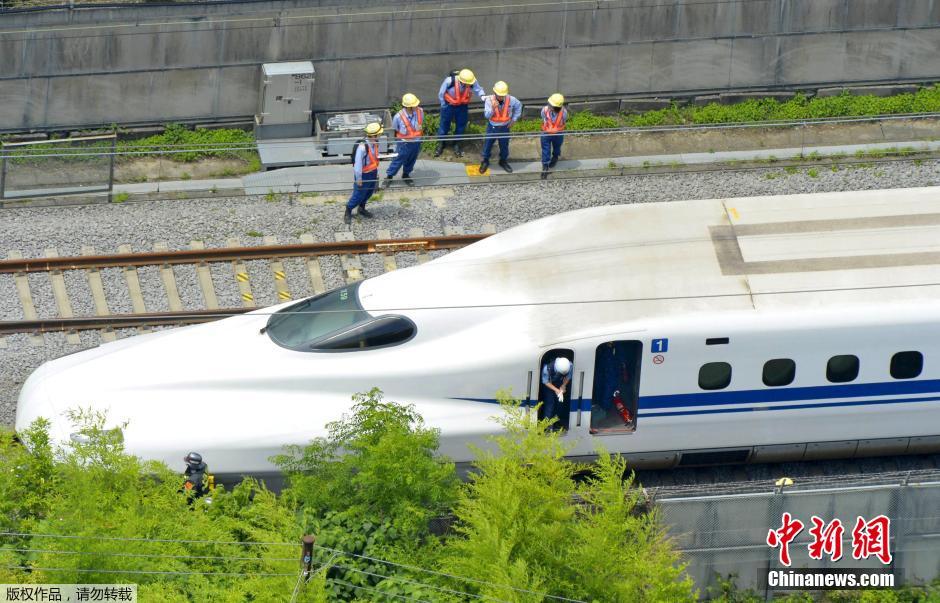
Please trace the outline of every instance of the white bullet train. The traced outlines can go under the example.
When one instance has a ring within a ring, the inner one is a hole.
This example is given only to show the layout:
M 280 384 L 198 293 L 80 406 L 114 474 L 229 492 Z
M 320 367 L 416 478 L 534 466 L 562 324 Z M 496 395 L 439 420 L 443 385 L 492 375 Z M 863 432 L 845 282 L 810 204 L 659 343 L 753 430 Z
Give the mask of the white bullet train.
M 599 446 L 624 454 L 638 467 L 776 461 L 940 451 L 940 189 L 926 188 L 597 207 L 544 218 L 507 231 L 423 265 L 391 272 L 314 297 L 207 324 L 128 338 L 48 362 L 29 377 L 20 394 L 15 427 L 22 429 L 39 416 L 51 418 L 55 438 L 66 442 L 75 431 L 63 414 L 72 407 L 105 409 L 114 425 L 128 422 L 123 434 L 129 452 L 176 466 L 189 450 L 201 451 L 215 474 L 265 474 L 275 470 L 268 457 L 325 433 L 324 426 L 350 410 L 351 394 L 379 386 L 389 400 L 415 404 L 429 425 L 441 429 L 441 452 L 461 463 L 471 460 L 468 443 L 482 444 L 496 429 L 496 390 L 510 389 L 521 399 L 538 400 L 542 364 L 560 355 L 573 360 L 572 378 L 558 419 L 573 456 L 589 458 Z

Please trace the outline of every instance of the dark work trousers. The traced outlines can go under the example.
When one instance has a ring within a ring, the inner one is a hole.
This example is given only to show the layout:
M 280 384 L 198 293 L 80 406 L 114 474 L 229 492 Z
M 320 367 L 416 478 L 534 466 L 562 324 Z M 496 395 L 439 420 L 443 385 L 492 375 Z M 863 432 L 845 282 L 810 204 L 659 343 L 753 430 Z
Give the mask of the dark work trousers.
M 557 394 L 552 390 L 543 384 L 540 384 L 540 393 L 539 400 L 543 402 L 542 410 L 543 418 L 547 420 L 554 418 L 559 418 L 557 414 L 559 411 L 563 410 L 564 404 L 559 404 Z
M 560 153 L 564 137 L 561 133 L 552 135 L 544 134 L 541 137 L 541 161 L 543 167 L 548 167 L 552 160 L 556 160 L 560 157 Z
M 486 136 L 483 147 L 482 156 L 483 161 L 489 162 L 493 145 L 498 140 L 499 146 L 499 161 L 504 161 L 508 160 L 509 154 L 509 138 L 505 136 L 498 138 L 494 136 L 504 135 L 508 135 L 510 128 L 509 124 L 499 126 L 495 126 L 488 122 L 486 130 Z
M 445 103 L 441 109 L 438 137 L 448 135 L 452 121 L 456 123 L 454 135 L 460 135 L 464 133 L 468 121 L 469 105 L 452 105 Z
M 398 141 L 396 145 L 396 150 L 397 156 L 392 161 L 387 171 L 387 178 L 393 178 L 401 168 L 404 177 L 409 177 L 413 169 L 419 155 L 422 143 L 419 141 Z
M 368 172 L 362 173 L 362 184 L 354 183 L 353 192 L 345 207 L 350 210 L 357 207 L 364 208 L 367 202 L 371 197 L 376 189 L 378 181 L 378 169 Z

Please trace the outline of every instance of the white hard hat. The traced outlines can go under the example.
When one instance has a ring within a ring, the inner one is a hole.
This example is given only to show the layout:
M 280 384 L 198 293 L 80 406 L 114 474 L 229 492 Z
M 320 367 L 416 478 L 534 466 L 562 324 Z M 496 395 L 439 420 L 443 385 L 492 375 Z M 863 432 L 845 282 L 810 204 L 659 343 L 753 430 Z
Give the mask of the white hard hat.
M 570 371 L 571 367 L 571 362 L 566 358 L 562 357 L 556 359 L 554 363 L 554 370 L 558 373 L 563 375 L 567 375 Z

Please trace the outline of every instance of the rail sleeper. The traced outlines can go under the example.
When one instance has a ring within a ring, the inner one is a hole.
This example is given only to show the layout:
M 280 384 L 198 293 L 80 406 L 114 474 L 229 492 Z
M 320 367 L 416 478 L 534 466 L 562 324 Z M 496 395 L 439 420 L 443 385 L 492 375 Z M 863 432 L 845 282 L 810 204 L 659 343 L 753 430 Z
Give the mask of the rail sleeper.
M 48 273 L 60 318 L 72 318 L 74 314 L 69 298 L 63 274 L 61 270 L 54 270 Z M 68 331 L 66 334 L 66 340 L 68 344 L 77 345 L 81 343 L 80 337 L 76 331 Z M 57 249 L 48 247 L 45 251 L 45 257 L 51 258 L 58 257 Z
M 282 303 L 293 299 L 289 291 L 286 272 L 283 262 L 281 258 L 272 258 L 270 261 L 270 266 L 273 273 L 277 298 L 276 303 Z M 277 236 L 264 236 L 264 241 L 265 245 L 273 246 L 278 244 Z
M 196 267 L 197 278 L 204 300 L 204 304 L 206 309 L 214 310 L 219 308 L 218 300 L 209 266 L 207 262 L 201 260 Z M 205 244 L 201 241 L 191 241 L 190 248 L 194 250 L 200 250 L 205 249 Z
M 160 267 L 161 278 L 167 295 L 168 305 L 170 311 L 182 311 L 183 309 L 173 269 L 171 265 L 163 263 Z M 168 251 L 168 247 L 166 243 L 161 242 L 154 244 L 154 250 L 160 252 Z
M 397 265 L 395 259 L 394 254 L 386 251 L 383 255 L 385 272 L 390 272 L 397 269 Z M 382 239 L 391 239 L 391 232 L 387 229 L 379 229 L 376 234 L 377 238 Z
M 358 281 L 363 280 L 362 267 L 358 256 L 343 253 L 340 257 L 341 266 L 347 275 L 346 280 L 348 284 Z M 344 241 L 351 241 L 355 240 L 351 232 L 335 232 L 335 240 L 339 242 Z
M 249 308 L 254 308 L 256 305 L 249 281 L 249 275 L 246 266 L 241 259 L 232 261 L 233 272 L 238 285 L 242 300 L 243 306 Z M 241 245 L 237 238 L 233 237 L 227 239 L 227 243 L 229 247 L 240 247 Z
M 425 251 L 417 251 L 416 254 L 418 263 L 421 264 L 428 262 L 430 258 L 429 254 Z M 419 228 L 412 228 L 409 233 L 411 238 L 422 238 L 425 236 L 423 230 Z
M 125 278 L 127 282 L 129 295 L 133 310 L 135 314 L 143 314 L 147 313 L 138 274 L 136 267 L 130 266 L 124 267 Z M 129 244 L 119 245 L 118 251 L 123 254 L 130 254 L 134 252 Z M 142 333 L 150 332 L 150 327 L 139 327 L 138 330 Z
M 111 313 L 108 304 L 101 277 L 100 270 L 96 268 L 91 268 L 86 270 L 86 274 L 95 307 L 95 312 L 97 316 L 109 316 Z M 103 341 L 107 342 L 116 341 L 116 335 L 110 327 L 100 331 L 100 336 Z M 92 256 L 96 255 L 94 248 L 90 246 L 81 246 L 81 254 L 87 256 Z
M 22 307 L 25 320 L 38 320 L 38 316 L 32 298 L 27 275 L 22 272 L 14 273 L 14 280 L 20 302 Z M 37 346 L 44 346 L 44 339 L 42 335 L 37 333 L 32 333 L 29 337 L 30 345 Z M 23 256 L 19 251 L 11 250 L 8 256 L 11 259 L 21 259 Z
M 326 286 L 322 276 L 321 268 L 317 257 L 308 257 L 305 259 L 313 291 L 316 294 L 324 293 L 326 290 Z M 303 244 L 312 244 L 315 242 L 313 236 L 309 233 L 302 233 L 300 239 Z

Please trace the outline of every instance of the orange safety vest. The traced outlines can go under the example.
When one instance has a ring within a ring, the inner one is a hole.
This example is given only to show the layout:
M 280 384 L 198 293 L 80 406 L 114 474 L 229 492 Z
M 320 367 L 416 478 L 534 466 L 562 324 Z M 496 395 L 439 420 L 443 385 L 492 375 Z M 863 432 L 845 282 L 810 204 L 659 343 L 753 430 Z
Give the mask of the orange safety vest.
M 448 104 L 457 106 L 469 104 L 472 91 L 471 86 L 464 85 L 455 78 L 453 80 L 453 86 L 445 91 L 444 98 Z M 451 94 L 451 90 L 453 90 L 455 94 Z
M 550 134 L 555 134 L 564 131 L 565 129 L 564 109 L 559 110 L 554 120 L 551 116 L 554 111 L 547 105 L 543 110 L 543 120 L 541 128 L 543 132 Z
M 417 128 L 413 127 L 410 119 L 403 108 L 399 113 L 399 117 L 406 130 L 405 135 L 396 129 L 396 137 L 404 140 L 408 140 L 420 137 L 422 133 L 423 119 L 423 109 L 417 106 L 415 109 L 417 120 Z
M 379 158 L 378 145 L 377 143 L 373 144 L 365 143 L 366 151 L 366 156 L 362 168 L 362 173 L 368 173 L 377 170 L 379 166 Z
M 498 100 L 495 96 L 492 98 L 493 112 L 490 118 L 491 123 L 498 125 L 509 123 L 510 119 L 510 109 L 511 105 L 509 96 L 507 95 L 504 99 L 502 107 L 500 105 Z

